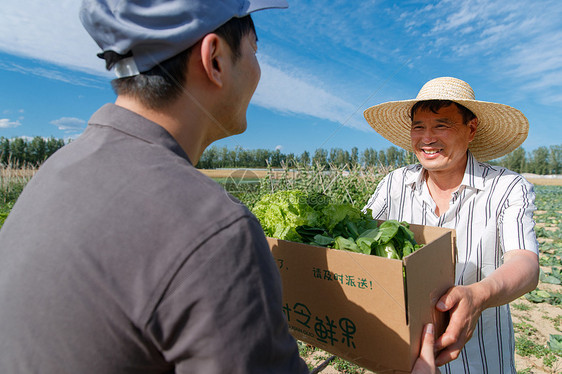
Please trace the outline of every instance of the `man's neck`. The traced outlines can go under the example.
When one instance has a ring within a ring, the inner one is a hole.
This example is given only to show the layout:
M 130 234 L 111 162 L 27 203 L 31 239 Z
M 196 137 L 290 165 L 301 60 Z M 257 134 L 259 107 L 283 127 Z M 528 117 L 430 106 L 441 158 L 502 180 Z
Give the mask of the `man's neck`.
M 443 192 L 448 191 L 454 192 L 459 187 L 462 182 L 465 173 L 444 173 L 437 171 L 430 171 L 426 170 L 425 173 L 426 182 L 434 188 L 436 188 Z
M 455 167 L 446 167 L 441 170 L 433 170 L 425 169 L 425 178 L 428 183 L 431 182 L 432 185 L 442 191 L 455 191 L 461 185 L 465 173 L 469 158 L 468 152 L 466 152 L 463 158 L 457 162 L 455 162 Z
M 185 113 L 189 111 L 180 105 L 176 105 L 172 104 L 164 110 L 154 110 L 146 107 L 133 98 L 121 96 L 118 96 L 114 104 L 125 108 L 136 113 L 166 129 L 170 134 L 178 143 L 188 156 L 192 164 L 196 165 L 208 142 L 203 131 L 204 127 L 199 124 L 195 115 L 198 111 L 194 110 L 190 116 Z
M 425 177 L 428 189 L 432 198 L 436 204 L 436 208 L 435 212 L 437 216 L 440 216 L 448 210 L 450 201 L 453 193 L 457 191 L 461 184 L 464 177 L 464 172 L 466 167 L 465 163 L 465 168 L 461 170 L 449 171 L 433 171 L 425 170 Z

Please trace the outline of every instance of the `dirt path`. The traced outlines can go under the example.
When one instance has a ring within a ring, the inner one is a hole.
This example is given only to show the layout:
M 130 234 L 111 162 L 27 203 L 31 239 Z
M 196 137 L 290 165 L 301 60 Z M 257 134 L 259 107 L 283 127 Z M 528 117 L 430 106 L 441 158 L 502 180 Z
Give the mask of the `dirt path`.
M 542 176 L 538 176 L 526 174 L 522 175 L 530 182 L 536 185 L 551 185 L 562 186 L 562 176 L 554 176 L 550 177 Z
M 227 178 L 236 174 L 237 177 L 252 178 L 262 178 L 266 176 L 268 172 L 266 169 L 245 169 L 198 169 L 204 174 L 212 178 Z M 562 185 L 562 176 L 543 176 L 532 174 L 523 174 L 524 177 L 530 182 L 537 185 Z M 274 172 L 280 175 L 283 173 L 282 169 Z M 240 173 L 240 171 L 247 171 L 244 173 Z

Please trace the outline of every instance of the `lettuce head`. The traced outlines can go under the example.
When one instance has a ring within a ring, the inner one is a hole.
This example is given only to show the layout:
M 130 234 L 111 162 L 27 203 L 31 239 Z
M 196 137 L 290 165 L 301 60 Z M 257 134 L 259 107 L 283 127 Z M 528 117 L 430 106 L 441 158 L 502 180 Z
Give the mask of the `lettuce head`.
M 300 236 L 296 231 L 296 227 L 304 225 L 315 227 L 320 225 L 321 213 L 313 208 L 309 203 L 308 195 L 302 191 L 298 190 L 291 190 L 289 191 L 279 191 L 272 194 L 265 195 L 254 205 L 253 212 L 260 222 L 264 231 L 267 236 L 273 237 L 284 240 L 295 241 L 300 241 Z

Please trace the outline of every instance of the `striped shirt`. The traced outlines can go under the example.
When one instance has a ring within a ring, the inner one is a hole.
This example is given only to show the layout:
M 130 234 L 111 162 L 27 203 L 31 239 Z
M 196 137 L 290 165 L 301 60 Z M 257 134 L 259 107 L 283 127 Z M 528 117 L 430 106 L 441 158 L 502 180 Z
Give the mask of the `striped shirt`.
M 534 231 L 533 213 L 535 196 L 533 186 L 520 175 L 507 169 L 478 162 L 468 151 L 468 159 L 463 180 L 457 191 L 452 194 L 448 210 L 440 216 L 435 215 L 436 205 L 431 197 L 424 177 L 425 173 L 421 165 L 412 165 L 395 170 L 381 181 L 363 211 L 372 210 L 373 218 L 383 220 L 394 219 L 411 223 L 455 229 L 457 238 L 456 285 L 466 285 L 480 281 L 501 265 L 504 253 L 509 250 L 524 249 L 538 253 L 538 245 Z M 486 309 L 482 314 L 472 337 L 457 359 L 441 368 L 442 373 L 491 373 L 516 373 L 514 361 L 514 335 L 509 305 Z

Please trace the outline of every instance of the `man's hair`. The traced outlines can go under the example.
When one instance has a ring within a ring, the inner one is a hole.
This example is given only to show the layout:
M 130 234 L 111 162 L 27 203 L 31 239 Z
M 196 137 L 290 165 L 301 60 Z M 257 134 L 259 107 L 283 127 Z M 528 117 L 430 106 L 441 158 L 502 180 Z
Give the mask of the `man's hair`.
M 418 110 L 429 111 L 436 113 L 443 107 L 447 107 L 452 104 L 456 105 L 459 112 L 463 118 L 463 124 L 467 124 L 471 120 L 476 117 L 474 113 L 467 108 L 453 101 L 447 100 L 425 100 L 417 102 L 411 109 L 410 112 L 410 118 L 413 120 L 414 115 Z
M 160 63 L 150 70 L 142 73 L 135 76 L 115 79 L 111 82 L 113 89 L 117 95 L 131 96 L 138 100 L 146 107 L 152 109 L 158 109 L 164 107 L 178 98 L 182 91 L 187 72 L 187 62 L 191 54 L 193 48 L 191 47 Z M 256 33 L 254 24 L 250 15 L 240 18 L 234 17 L 213 32 L 225 40 L 232 52 L 234 63 L 241 55 L 240 45 L 242 38 L 251 33 Z

